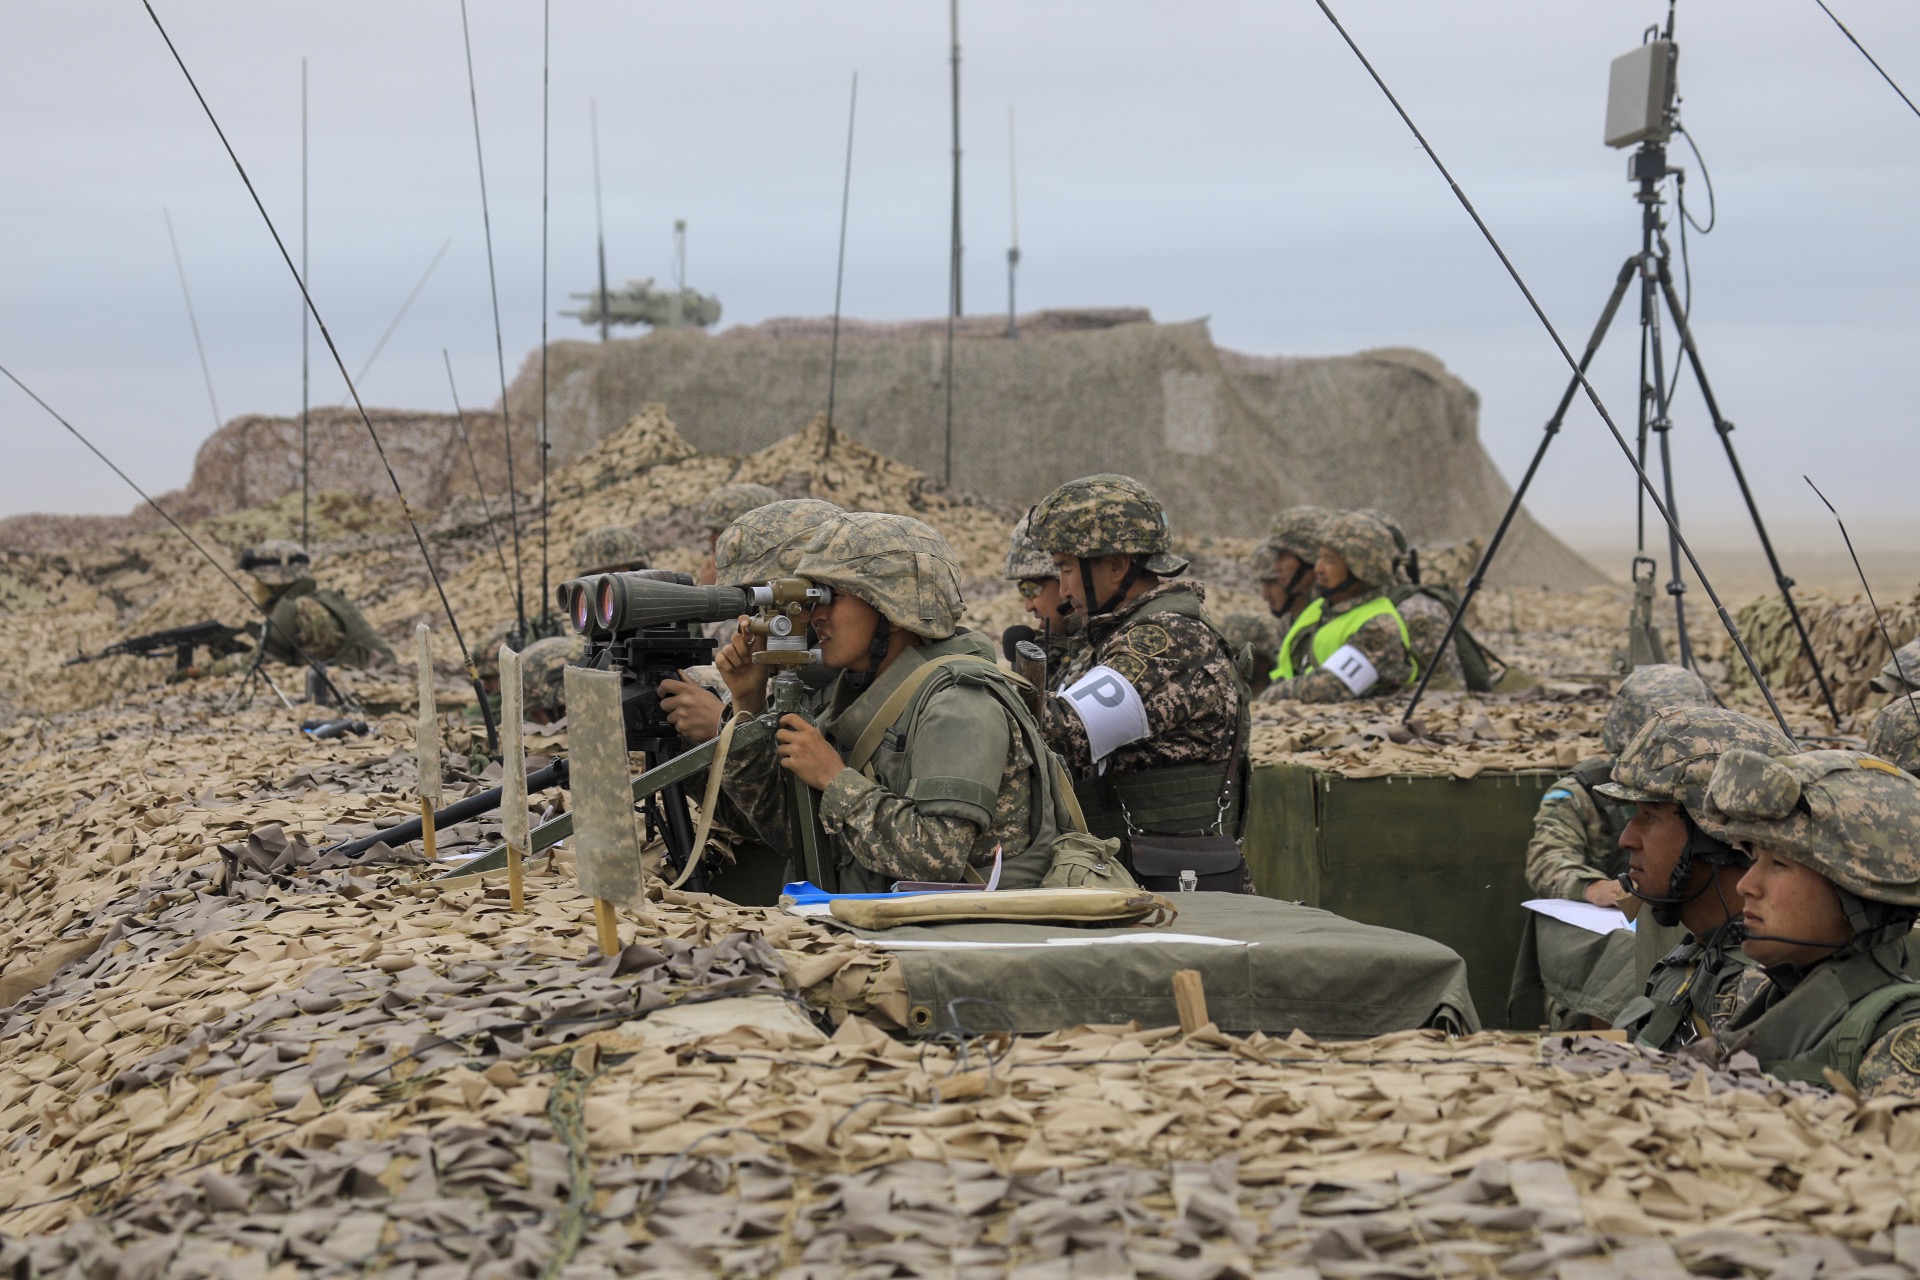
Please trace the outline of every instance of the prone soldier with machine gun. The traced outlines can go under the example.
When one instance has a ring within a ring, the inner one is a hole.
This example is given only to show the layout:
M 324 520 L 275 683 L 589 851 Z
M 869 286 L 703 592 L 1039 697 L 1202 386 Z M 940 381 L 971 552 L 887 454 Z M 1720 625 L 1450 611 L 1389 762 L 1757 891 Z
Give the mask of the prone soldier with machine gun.
M 249 634 L 246 628 L 229 626 L 212 619 L 202 622 L 126 638 L 91 654 L 82 652 L 62 664 L 69 666 L 93 662 L 115 656 L 162 657 L 171 652 L 175 659 L 175 670 L 170 678 L 179 679 L 200 673 L 195 661 L 196 652 L 203 647 L 215 658 L 249 651 L 251 646 L 242 640 Z

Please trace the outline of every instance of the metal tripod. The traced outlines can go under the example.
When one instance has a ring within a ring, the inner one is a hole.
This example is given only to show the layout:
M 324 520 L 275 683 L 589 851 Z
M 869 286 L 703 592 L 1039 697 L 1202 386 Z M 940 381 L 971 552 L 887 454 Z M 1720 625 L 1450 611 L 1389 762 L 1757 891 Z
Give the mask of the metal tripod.
M 1659 183 L 1670 174 L 1664 140 L 1643 141 L 1630 159 L 1629 176 L 1639 183 L 1635 198 L 1642 206 L 1641 248 L 1624 262 L 1607 302 L 1521 480 L 1479 560 L 1431 663 L 1427 663 L 1402 719 L 1410 723 L 1442 654 L 1455 636 L 1468 607 L 1476 597 L 1541 464 L 1632 283 L 1639 281 L 1641 335 L 1637 461 L 1645 471 L 1649 443 L 1657 439 L 1664 503 L 1676 522 L 1668 527 L 1669 578 L 1665 589 L 1674 601 L 1677 651 L 1681 666 L 1696 666 L 1687 630 L 1670 439 L 1672 386 L 1661 329 L 1662 310 L 1670 317 L 1799 640 L 1836 727 L 1840 716 L 1792 592 L 1794 581 L 1783 570 L 1731 439 L 1734 424 L 1721 413 L 1671 276 Z M 1646 495 L 1638 489 L 1636 570 L 1645 559 Z

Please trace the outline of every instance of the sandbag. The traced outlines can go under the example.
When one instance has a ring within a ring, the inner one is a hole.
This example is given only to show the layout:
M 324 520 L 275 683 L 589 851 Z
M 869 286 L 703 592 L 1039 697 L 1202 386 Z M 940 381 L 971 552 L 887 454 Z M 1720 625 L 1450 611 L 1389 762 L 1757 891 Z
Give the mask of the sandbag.
M 1168 925 L 1178 914 L 1173 905 L 1163 897 L 1142 891 L 1080 887 L 922 894 L 879 898 L 835 898 L 829 906 L 834 917 L 857 928 L 883 930 L 902 925 L 992 921 L 1031 923 Z

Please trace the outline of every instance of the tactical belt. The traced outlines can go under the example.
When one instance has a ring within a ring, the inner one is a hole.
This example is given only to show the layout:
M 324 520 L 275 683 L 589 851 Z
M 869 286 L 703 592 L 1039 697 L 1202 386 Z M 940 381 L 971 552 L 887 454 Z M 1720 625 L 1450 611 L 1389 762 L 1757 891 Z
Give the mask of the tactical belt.
M 1219 822 L 1223 835 L 1236 835 L 1237 787 L 1226 776 L 1231 763 L 1212 762 L 1124 773 L 1116 776 L 1087 778 L 1074 783 L 1074 791 L 1084 811 L 1089 832 L 1101 838 L 1123 837 L 1129 832 L 1128 815 L 1135 829 L 1163 834 L 1195 834 L 1212 831 Z M 1225 820 L 1220 817 L 1225 782 Z

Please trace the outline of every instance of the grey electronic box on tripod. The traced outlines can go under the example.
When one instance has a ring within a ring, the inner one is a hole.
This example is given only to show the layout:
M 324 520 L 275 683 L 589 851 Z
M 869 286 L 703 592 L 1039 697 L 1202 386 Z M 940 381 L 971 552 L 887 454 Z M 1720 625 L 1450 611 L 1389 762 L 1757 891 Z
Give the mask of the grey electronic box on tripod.
M 1669 316 L 1723 449 L 1797 636 L 1836 726 L 1839 713 L 1792 592 L 1794 584 L 1781 565 L 1732 442 L 1733 423 L 1722 415 L 1672 278 L 1661 184 L 1670 176 L 1683 185 L 1684 171 L 1668 164 L 1667 145 L 1680 126 L 1677 89 L 1678 47 L 1674 40 L 1674 0 L 1670 0 L 1665 29 L 1649 26 L 1639 47 L 1612 61 L 1604 142 L 1615 149 L 1634 147 L 1627 167 L 1641 210 L 1641 247 L 1624 262 L 1606 304 L 1507 509 L 1478 562 L 1437 652 L 1445 652 L 1482 583 L 1581 384 L 1631 286 L 1638 282 L 1641 328 L 1637 460 L 1645 470 L 1649 445 L 1656 442 L 1665 507 L 1678 519 L 1671 449 L 1671 402 L 1680 362 L 1669 363 L 1663 338 L 1662 315 Z M 1696 666 L 1689 638 L 1677 531 L 1669 527 L 1667 592 L 1673 601 L 1677 659 L 1682 666 Z M 1632 568 L 1636 586 L 1645 586 L 1659 566 L 1646 552 L 1646 496 L 1637 490 L 1637 549 Z M 1637 609 L 1629 653 L 1659 658 L 1663 648 Z M 1426 664 L 1404 717 L 1410 721 L 1437 664 Z

